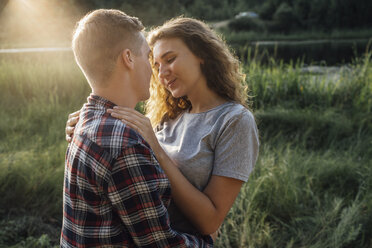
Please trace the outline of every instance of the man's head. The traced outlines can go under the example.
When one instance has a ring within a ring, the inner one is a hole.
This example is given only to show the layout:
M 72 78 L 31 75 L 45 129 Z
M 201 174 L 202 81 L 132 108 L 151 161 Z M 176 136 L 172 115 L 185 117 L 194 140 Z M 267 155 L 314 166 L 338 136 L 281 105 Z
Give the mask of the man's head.
M 118 10 L 100 9 L 89 13 L 81 19 L 78 23 L 73 36 L 72 46 L 76 61 L 83 72 L 92 88 L 96 87 L 103 88 L 106 86 L 105 84 L 112 75 L 116 65 L 118 57 L 122 55 L 123 51 L 126 49 L 130 50 L 135 56 L 141 55 L 145 40 L 141 32 L 144 27 L 138 18 L 129 16 Z

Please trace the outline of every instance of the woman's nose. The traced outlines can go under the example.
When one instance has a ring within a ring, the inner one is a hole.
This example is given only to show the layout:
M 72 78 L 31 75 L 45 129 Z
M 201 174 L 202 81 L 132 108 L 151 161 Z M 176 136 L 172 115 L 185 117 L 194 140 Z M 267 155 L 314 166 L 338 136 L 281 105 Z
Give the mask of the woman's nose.
M 166 77 L 170 74 L 169 69 L 166 65 L 160 65 L 159 67 L 158 76 L 160 79 L 164 79 Z

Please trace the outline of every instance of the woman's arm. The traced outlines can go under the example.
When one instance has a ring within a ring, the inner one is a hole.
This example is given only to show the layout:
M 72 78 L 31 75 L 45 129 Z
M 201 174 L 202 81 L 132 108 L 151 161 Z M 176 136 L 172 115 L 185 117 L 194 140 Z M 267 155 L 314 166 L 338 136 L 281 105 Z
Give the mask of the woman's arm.
M 170 181 L 172 190 L 172 196 L 177 205 L 187 218 L 191 221 L 201 234 L 212 234 L 219 228 L 233 204 L 240 191 L 243 181 L 232 178 L 212 175 L 210 181 L 202 193 L 190 183 L 183 175 L 164 151 L 161 148 L 154 151 L 161 166 L 167 175 Z
M 212 176 L 208 184 L 202 193 L 188 181 L 162 148 L 157 140 L 150 123 L 149 119 L 133 109 L 118 107 L 113 111 L 109 110 L 113 116 L 120 119 L 138 131 L 150 145 L 156 156 L 161 166 L 167 175 L 170 181 L 172 190 L 172 196 L 177 205 L 187 218 L 191 221 L 201 234 L 212 234 L 219 228 L 235 200 L 244 181 L 231 178 L 219 176 Z

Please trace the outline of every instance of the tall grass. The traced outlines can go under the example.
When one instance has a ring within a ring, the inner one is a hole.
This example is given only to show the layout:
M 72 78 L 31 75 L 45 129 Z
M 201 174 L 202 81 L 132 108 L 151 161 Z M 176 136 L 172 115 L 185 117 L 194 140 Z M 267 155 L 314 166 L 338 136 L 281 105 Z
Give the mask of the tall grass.
M 68 113 L 80 107 L 89 92 L 89 88 L 85 82 L 83 76 L 73 61 L 73 56 L 69 53 L 46 53 L 44 54 L 28 54 L 8 55 L 0 57 L 0 159 L 0 214 L 2 221 L 0 225 L 2 230 L 6 230 L 6 233 L 0 232 L 0 247 L 7 240 L 6 245 L 16 244 L 19 240 L 19 247 L 25 247 L 27 236 L 39 236 L 43 234 L 40 230 L 45 230 L 51 228 L 41 228 L 44 221 L 59 226 L 61 221 L 62 191 L 64 165 L 64 155 L 66 148 L 63 131 Z M 39 243 L 47 243 L 49 237 L 39 240 L 28 239 L 27 243 L 34 244 L 34 247 L 42 247 Z M 50 237 L 56 243 L 58 238 L 58 233 Z M 40 224 L 35 227 L 35 222 Z
M 371 84 L 372 76 L 371 53 L 367 53 L 363 57 L 355 59 L 354 62 L 346 67 L 342 67 L 336 76 L 327 74 L 317 77 L 310 73 L 306 73 L 302 72 L 303 64 L 300 60 L 286 64 L 273 60 L 266 66 L 262 64 L 256 59 L 257 55 L 245 62 L 248 65 L 245 67 L 248 78 L 247 82 L 251 89 L 253 94 L 257 96 L 254 102 L 255 108 L 259 108 L 286 104 L 295 105 L 301 108 L 311 107 L 332 108 L 338 108 L 352 110 L 356 109 L 364 112 L 371 113 L 372 107 L 372 88 Z
M 250 180 L 243 189 L 237 202 L 234 206 L 222 228 L 221 237 L 218 241 L 218 247 L 344 247 L 371 247 L 371 204 L 372 196 L 370 192 L 371 188 L 371 169 L 370 157 L 362 159 L 355 155 L 353 148 L 346 152 L 340 152 L 335 149 L 316 152 L 302 149 L 289 143 L 275 146 L 264 145 L 256 168 Z
M 372 114 L 372 74 L 371 53 L 364 57 L 357 59 L 334 76 L 303 73 L 301 61 L 288 64 L 272 60 L 269 64 L 261 64 L 257 58 L 245 62 L 244 69 L 247 74 L 247 83 L 251 90 L 254 111 L 260 129 L 261 147 L 259 159 L 253 174 L 244 186 L 238 199 L 222 227 L 215 247 L 372 247 Z M 79 108 L 84 102 L 89 93 L 89 88 L 70 53 L 8 55 L 0 58 L 0 246 L 27 247 L 50 247 L 58 243 L 62 214 L 62 195 L 64 154 L 67 145 L 64 139 L 64 130 L 67 114 Z

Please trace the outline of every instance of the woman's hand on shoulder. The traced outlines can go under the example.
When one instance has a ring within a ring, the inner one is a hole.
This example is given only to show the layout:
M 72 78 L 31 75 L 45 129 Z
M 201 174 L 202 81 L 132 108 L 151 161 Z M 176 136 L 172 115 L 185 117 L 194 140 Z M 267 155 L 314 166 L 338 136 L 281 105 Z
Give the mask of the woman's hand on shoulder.
M 74 132 L 75 127 L 79 119 L 80 110 L 77 111 L 68 115 L 68 119 L 66 123 L 65 133 L 66 135 L 65 137 L 66 141 L 70 143 L 72 140 L 72 139 Z
M 160 146 L 156 137 L 149 118 L 140 113 L 134 109 L 120 106 L 116 106 L 112 109 L 108 109 L 108 111 L 112 116 L 121 120 L 121 121 L 137 131 L 150 146 L 154 151 L 155 155 Z

